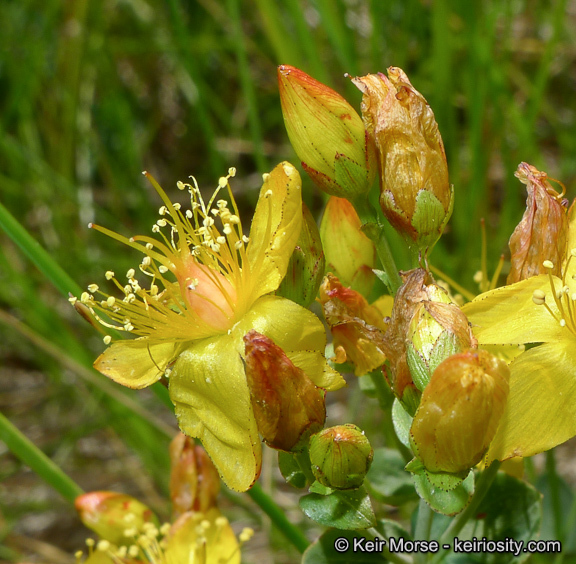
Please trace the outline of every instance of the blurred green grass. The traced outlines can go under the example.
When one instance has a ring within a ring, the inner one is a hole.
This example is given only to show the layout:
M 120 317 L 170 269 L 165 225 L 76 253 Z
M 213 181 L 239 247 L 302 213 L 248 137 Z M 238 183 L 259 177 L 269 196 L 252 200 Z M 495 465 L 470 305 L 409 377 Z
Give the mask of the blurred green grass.
M 284 130 L 276 83 L 277 64 L 295 65 L 342 93 L 359 109 L 360 94 L 343 75 L 384 71 L 389 65 L 401 66 L 433 107 L 445 142 L 456 200 L 451 226 L 433 253 L 432 262 L 473 291 L 472 275 L 480 266 L 479 218 L 487 221 L 489 271 L 493 269 L 523 211 L 525 193 L 513 174 L 520 161 L 527 161 L 565 183 L 572 198 L 576 166 L 576 2 L 572 1 L 362 0 L 195 0 L 110 0 L 101 2 L 49 0 L 4 0 L 0 5 L 0 202 L 79 286 L 101 281 L 105 270 L 127 271 L 140 257 L 86 227 L 91 220 L 126 234 L 147 232 L 155 220 L 159 201 L 140 173 L 148 169 L 172 195 L 177 181 L 193 174 L 202 188 L 211 189 L 231 165 L 239 170 L 233 185 L 247 213 L 259 186 L 259 176 L 284 158 L 297 163 Z M 165 437 L 91 385 L 79 384 L 55 357 L 41 351 L 3 324 L 0 345 L 0 363 L 5 369 L 0 397 L 0 409 L 27 432 L 65 410 L 72 421 L 38 443 L 66 469 L 78 438 L 112 428 L 137 455 L 161 492 L 167 488 Z M 0 306 L 76 361 L 88 366 L 103 346 L 93 330 L 78 317 L 59 292 L 6 234 L 0 232 Z M 24 408 L 14 408 L 10 373 L 39 370 L 45 377 L 45 401 L 35 406 L 34 417 Z M 319 215 L 323 198 L 306 178 L 305 199 Z M 162 403 L 148 393 L 137 396 L 151 412 L 165 414 Z M 19 512 L 0 504 L 8 523 L 5 532 L 17 522 Z M 20 466 L 0 465 L 0 478 L 10 478 Z

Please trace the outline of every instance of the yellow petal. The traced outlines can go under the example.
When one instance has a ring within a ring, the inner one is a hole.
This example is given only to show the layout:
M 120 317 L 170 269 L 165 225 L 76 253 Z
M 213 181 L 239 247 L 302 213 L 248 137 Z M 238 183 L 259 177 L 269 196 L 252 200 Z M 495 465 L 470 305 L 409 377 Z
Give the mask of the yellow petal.
M 570 255 L 572 249 L 576 249 L 576 199 L 575 199 L 568 211 L 568 216 L 569 226 L 568 230 L 567 253 L 568 254 L 567 259 Z M 576 257 L 572 257 L 569 267 L 567 275 L 569 279 L 576 274 Z
M 239 331 L 244 335 L 252 328 L 273 340 L 275 344 L 282 348 L 288 357 L 297 367 L 302 369 L 316 386 L 329 390 L 339 389 L 345 385 L 345 381 L 340 374 L 328 365 L 323 355 L 326 344 L 326 333 L 322 322 L 310 311 L 289 300 L 276 296 L 263 296 L 255 303 L 251 309 L 238 324 L 233 331 Z
M 549 342 L 564 339 L 570 330 L 561 327 L 544 306 L 536 305 L 532 299 L 534 290 L 541 290 L 545 292 L 548 303 L 553 311 L 557 311 L 551 296 L 551 286 L 547 275 L 540 275 L 481 294 L 461 308 L 472 324 L 474 334 L 481 344 L 517 344 L 539 342 Z M 560 280 L 553 277 L 556 287 L 560 287 Z
M 258 297 L 276 290 L 286 273 L 289 261 L 299 236 L 302 224 L 301 180 L 298 172 L 290 163 L 284 162 L 277 166 L 266 178 L 262 187 L 252 222 L 247 254 L 250 271 L 250 286 L 248 290 L 250 296 L 247 303 L 253 303 Z
M 170 375 L 169 389 L 181 430 L 188 435 L 200 439 L 227 486 L 238 491 L 247 491 L 259 476 L 261 465 L 261 447 L 251 405 L 242 359 L 244 351 L 243 335 L 233 331 L 230 335 L 222 335 L 194 342 L 179 356 Z
M 119 341 L 109 346 L 97 359 L 94 364 L 94 368 L 120 384 L 135 389 L 140 389 L 148 386 L 159 380 L 164 373 L 168 365 L 175 356 L 175 346 L 173 342 L 154 344 L 150 345 L 148 339 L 135 339 L 137 340 Z
M 510 389 L 506 408 L 495 437 L 488 452 L 488 462 L 494 459 L 502 460 L 515 456 L 525 457 L 548 450 L 576 435 L 576 338 L 565 339 L 541 345 L 527 351 L 517 358 L 511 365 Z

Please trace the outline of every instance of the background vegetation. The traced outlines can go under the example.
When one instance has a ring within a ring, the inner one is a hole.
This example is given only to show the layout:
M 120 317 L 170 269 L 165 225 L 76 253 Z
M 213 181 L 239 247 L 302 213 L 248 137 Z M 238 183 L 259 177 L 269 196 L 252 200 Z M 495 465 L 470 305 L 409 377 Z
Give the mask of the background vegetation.
M 159 392 L 126 393 L 88 369 L 102 347 L 100 337 L 70 308 L 65 293 L 103 280 L 104 270 L 127 271 L 139 258 L 86 227 L 91 220 L 126 234 L 148 232 L 160 203 L 140 172 L 148 169 L 172 195 L 177 181 L 193 174 L 203 188 L 211 189 L 231 165 L 239 170 L 233 185 L 248 211 L 260 187 L 260 175 L 284 159 L 297 162 L 285 134 L 276 85 L 276 65 L 295 65 L 342 93 L 358 109 L 361 95 L 344 76 L 383 71 L 391 64 L 403 68 L 434 109 L 445 143 L 457 201 L 449 232 L 434 251 L 431 261 L 474 291 L 472 277 L 480 264 L 479 219 L 485 216 L 488 228 L 488 259 L 491 272 L 524 208 L 524 187 L 512 176 L 519 162 L 527 161 L 564 182 L 572 199 L 576 168 L 576 2 L 572 0 L 283 0 L 73 0 L 3 0 L 0 5 L 0 213 L 0 303 L 0 410 L 85 490 L 115 489 L 134 494 L 166 512 L 167 468 L 166 438 L 175 423 Z M 66 562 L 64 553 L 73 554 L 86 536 L 71 506 L 34 474 L 0 442 L 0 561 Z M 275 531 L 270 532 L 248 497 L 230 495 L 229 514 L 241 526 L 252 525 L 261 531 L 245 550 L 246 562 L 292 562 L 296 556 Z M 352 399 L 338 397 L 331 411 L 368 428 L 377 424 L 359 411 L 360 402 L 352 380 Z M 307 179 L 305 197 L 316 214 L 320 213 L 323 198 Z M 303 518 L 284 489 L 275 494 L 296 523 Z M 264 474 L 264 487 L 275 489 L 275 475 Z

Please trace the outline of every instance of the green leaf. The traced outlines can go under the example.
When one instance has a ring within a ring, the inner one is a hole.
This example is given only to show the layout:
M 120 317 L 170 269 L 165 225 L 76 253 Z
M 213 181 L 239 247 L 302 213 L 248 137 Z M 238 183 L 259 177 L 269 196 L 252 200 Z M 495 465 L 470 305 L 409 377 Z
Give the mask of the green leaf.
M 326 532 L 307 548 L 303 555 L 302 564 L 347 564 L 352 561 L 356 564 L 369 564 L 386 562 L 386 560 L 382 555 L 380 550 L 376 550 L 368 552 L 364 552 L 357 550 L 353 552 L 354 542 L 363 537 L 368 541 L 372 541 L 375 537 L 371 535 L 362 533 L 362 537 L 357 533 L 350 531 L 332 529 Z M 366 542 L 362 542 L 362 546 L 367 547 Z M 376 542 L 384 543 L 384 541 L 380 540 Z M 379 549 L 379 544 L 374 547 Z M 341 550 L 336 550 L 337 546 Z
M 434 482 L 428 477 L 432 474 L 426 472 L 423 468 L 417 473 L 412 474 L 412 478 L 414 482 L 418 495 L 427 502 L 434 511 L 446 515 L 455 515 L 461 512 L 468 504 L 474 492 L 474 475 L 471 471 L 467 478 L 462 481 L 458 478 L 455 478 L 462 483 L 447 491 Z M 442 481 L 444 487 L 452 485 L 450 482 L 452 475 L 447 475 L 435 476 L 432 475 L 432 479 L 444 480 Z
M 293 487 L 301 489 L 306 487 L 307 481 L 305 475 L 293 454 L 281 451 L 278 451 L 278 463 L 280 471 L 288 484 Z
M 393 423 L 396 434 L 403 445 L 409 449 L 411 449 L 409 439 L 412 422 L 413 419 L 407 411 L 403 407 L 399 400 L 395 399 L 392 409 L 392 415 Z
M 346 491 L 336 491 L 328 495 L 323 495 L 312 493 L 301 498 L 299 504 L 304 513 L 311 519 L 325 526 L 333 527 L 345 530 L 365 529 L 375 525 L 375 516 L 371 505 L 370 498 L 365 488 L 362 487 L 356 490 Z
M 459 541 L 485 538 L 490 541 L 505 541 L 510 538 L 516 542 L 522 541 L 525 546 L 528 541 L 538 539 L 541 522 L 542 512 L 541 495 L 534 487 L 503 472 L 498 472 L 497 476 L 477 510 L 475 519 L 471 519 L 460 532 L 457 537 Z M 444 560 L 445 564 L 516 564 L 524 561 L 529 558 L 530 553 L 521 551 L 517 556 L 511 552 L 488 552 L 480 547 L 477 552 L 465 554 L 450 553 Z
M 372 465 L 366 477 L 365 484 L 368 490 L 372 496 L 381 501 L 390 505 L 400 505 L 409 500 L 418 499 L 410 473 L 404 469 L 405 464 L 404 460 L 398 451 L 386 448 L 375 449 Z

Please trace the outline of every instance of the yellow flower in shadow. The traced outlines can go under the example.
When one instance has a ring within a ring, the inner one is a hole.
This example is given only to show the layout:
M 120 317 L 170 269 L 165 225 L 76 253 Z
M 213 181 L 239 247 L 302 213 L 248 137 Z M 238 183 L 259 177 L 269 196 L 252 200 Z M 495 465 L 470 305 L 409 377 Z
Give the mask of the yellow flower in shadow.
M 179 183 L 179 188 L 191 193 L 191 209 L 183 211 L 179 204 L 172 203 L 153 178 L 147 175 L 163 200 L 159 218 L 152 230 L 161 238 L 146 236 L 124 237 L 100 226 L 94 228 L 145 254 L 138 272 L 150 282 L 142 287 L 133 268 L 127 274 L 127 284 L 123 286 L 110 271 L 105 274 L 124 294 L 120 300 L 103 292 L 93 283 L 80 298 L 102 325 L 134 334 L 138 339 L 114 341 L 95 363 L 95 368 L 120 384 L 133 388 L 143 388 L 157 382 L 165 373 L 169 378 L 169 390 L 181 430 L 189 436 L 199 438 L 228 487 L 240 491 L 248 490 L 260 474 L 261 448 L 244 369 L 244 336 L 252 329 L 268 337 L 284 351 L 293 364 L 305 372 L 316 386 L 334 390 L 345 384 L 342 377 L 328 366 L 323 355 L 326 339 L 324 327 L 313 313 L 289 300 L 273 295 L 284 276 L 302 226 L 301 181 L 295 168 L 285 161 L 264 177 L 249 236 L 245 235 L 228 180 L 236 171 L 220 179 L 218 188 L 206 206 L 197 185 Z M 228 200 L 216 199 L 219 191 L 228 190 Z
M 557 266 L 547 259 L 542 263 L 549 274 L 541 274 L 482 294 L 462 308 L 472 324 L 480 346 L 508 344 L 529 345 L 526 350 L 511 362 L 510 390 L 507 405 L 500 425 L 488 452 L 488 462 L 495 459 L 503 460 L 516 456 L 529 456 L 550 449 L 576 435 L 576 203 L 568 211 L 569 222 L 567 252 L 562 262 L 559 276 L 551 274 Z

